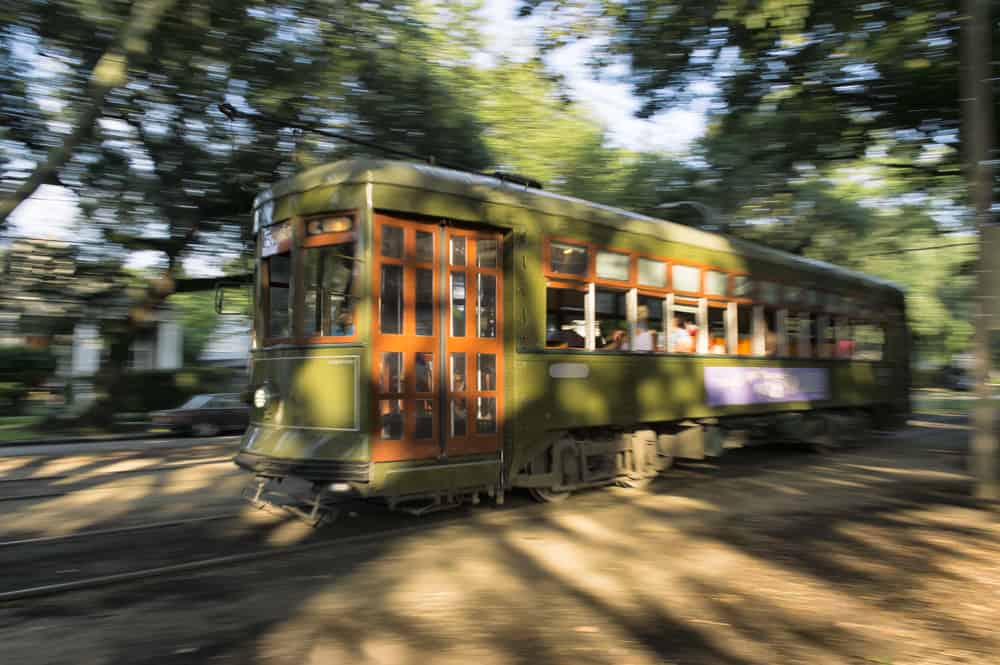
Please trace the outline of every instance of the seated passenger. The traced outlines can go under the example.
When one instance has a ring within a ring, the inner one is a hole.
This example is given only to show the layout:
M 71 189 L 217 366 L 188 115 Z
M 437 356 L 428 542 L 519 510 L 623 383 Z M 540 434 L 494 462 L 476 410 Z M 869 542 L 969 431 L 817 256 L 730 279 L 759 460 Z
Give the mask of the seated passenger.
M 695 337 L 697 333 L 697 327 L 689 320 L 682 321 L 680 316 L 675 316 L 673 326 L 670 333 L 670 349 L 675 352 L 688 353 L 694 352 L 695 348 Z
M 569 329 L 553 331 L 548 333 L 546 341 L 547 348 L 585 348 L 585 341 L 584 337 L 571 328 Z
M 637 309 L 637 321 L 636 330 L 634 338 L 634 349 L 630 350 L 641 351 L 653 351 L 655 347 L 655 340 L 654 333 L 648 328 L 649 308 L 645 305 L 639 305 Z M 625 348 L 629 348 L 628 340 L 626 338 Z
M 600 347 L 601 350 L 620 350 L 628 348 L 628 336 L 626 331 L 622 329 L 615 329 L 610 335 L 604 338 L 604 342 Z

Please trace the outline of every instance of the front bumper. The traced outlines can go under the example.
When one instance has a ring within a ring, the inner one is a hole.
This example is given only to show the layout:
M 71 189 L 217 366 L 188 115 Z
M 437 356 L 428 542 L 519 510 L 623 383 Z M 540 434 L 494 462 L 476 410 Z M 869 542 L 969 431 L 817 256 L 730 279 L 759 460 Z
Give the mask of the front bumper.
M 356 461 L 280 458 L 245 452 L 241 452 L 233 459 L 237 465 L 259 476 L 272 478 L 297 477 L 318 484 L 326 484 L 335 482 L 368 483 L 371 478 L 372 466 L 370 462 Z

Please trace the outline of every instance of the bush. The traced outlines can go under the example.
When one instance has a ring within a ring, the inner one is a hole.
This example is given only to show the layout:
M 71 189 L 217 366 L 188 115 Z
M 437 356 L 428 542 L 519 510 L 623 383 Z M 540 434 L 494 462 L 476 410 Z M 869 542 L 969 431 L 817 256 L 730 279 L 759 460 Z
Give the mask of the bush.
M 12 346 L 8 347 L 0 347 L 0 409 L 13 414 L 20 414 L 25 399 L 31 390 L 43 384 L 56 369 L 56 358 L 50 349 L 21 346 Z
M 116 413 L 140 413 L 177 407 L 194 395 L 203 393 L 240 392 L 246 385 L 246 371 L 237 369 L 211 367 L 209 368 L 190 368 L 173 371 L 161 370 L 128 372 L 120 379 L 123 383 L 120 394 L 124 395 L 123 401 L 114 405 Z

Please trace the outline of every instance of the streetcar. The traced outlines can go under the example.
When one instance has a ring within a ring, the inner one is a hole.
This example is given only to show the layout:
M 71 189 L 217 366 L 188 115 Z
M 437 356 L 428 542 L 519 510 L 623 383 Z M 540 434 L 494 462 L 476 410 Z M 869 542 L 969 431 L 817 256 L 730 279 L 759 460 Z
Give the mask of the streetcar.
M 428 164 L 356 158 L 314 168 L 271 186 L 255 199 L 256 269 L 250 384 L 251 417 L 234 462 L 255 476 L 254 501 L 295 491 L 312 512 L 347 498 L 382 499 L 392 507 L 419 512 L 489 496 L 500 502 L 512 488 L 526 488 L 537 500 L 558 501 L 583 488 L 609 484 L 644 485 L 678 458 L 703 458 L 763 437 L 830 446 L 871 428 L 901 423 L 909 409 L 909 337 L 902 289 L 881 279 L 729 237 L 546 191 L 527 179 L 460 172 Z

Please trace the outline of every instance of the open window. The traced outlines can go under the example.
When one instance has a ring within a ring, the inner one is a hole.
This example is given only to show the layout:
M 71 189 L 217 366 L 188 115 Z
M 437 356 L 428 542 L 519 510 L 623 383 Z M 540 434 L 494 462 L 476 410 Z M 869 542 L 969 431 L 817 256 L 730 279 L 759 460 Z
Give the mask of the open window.
M 677 353 L 693 353 L 697 350 L 699 333 L 698 322 L 698 308 L 695 303 L 677 302 L 673 308 L 673 319 L 668 338 L 668 350 Z
M 546 290 L 546 348 L 585 348 L 586 322 L 585 308 L 586 290 L 582 285 L 549 285 Z
M 597 350 L 619 350 L 628 348 L 629 321 L 627 312 L 626 295 L 624 291 L 601 288 L 597 288 L 595 312 L 596 316 L 596 333 L 598 337 L 596 344 Z
M 708 353 L 716 355 L 723 355 L 727 353 L 727 345 L 726 308 L 714 305 L 710 305 L 708 311 Z
M 265 320 L 262 327 L 263 337 L 268 340 L 284 340 L 291 337 L 291 302 L 292 262 L 291 258 L 292 240 L 292 228 L 289 221 L 260 229 L 261 270 L 260 274 L 262 303 Z
M 354 241 L 304 248 L 304 304 L 303 333 L 307 338 L 353 337 L 355 333 L 355 307 L 357 299 L 358 276 L 354 252 Z
M 636 322 L 634 333 L 634 351 L 665 351 L 664 320 L 664 300 L 662 296 L 654 296 L 639 294 L 638 299 Z
M 747 304 L 741 304 L 737 306 L 737 344 L 736 353 L 739 355 L 752 355 L 753 351 L 753 309 L 751 305 Z
M 870 322 L 862 322 L 854 326 L 854 359 L 869 361 L 882 361 L 884 354 L 885 336 L 884 329 L 881 324 L 874 324 Z

